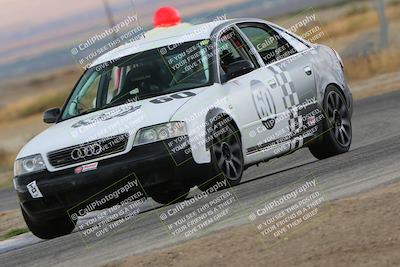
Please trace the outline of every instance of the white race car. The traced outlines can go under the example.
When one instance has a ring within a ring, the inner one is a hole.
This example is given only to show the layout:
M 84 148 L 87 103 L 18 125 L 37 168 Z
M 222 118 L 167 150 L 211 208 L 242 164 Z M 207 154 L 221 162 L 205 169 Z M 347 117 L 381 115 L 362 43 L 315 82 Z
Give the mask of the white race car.
M 45 111 L 44 122 L 55 124 L 31 140 L 20 152 L 16 159 L 14 183 L 26 222 L 32 232 L 40 238 L 51 238 L 70 233 L 74 228 L 77 217 L 70 217 L 68 211 L 86 199 L 93 197 L 100 198 L 110 193 L 110 187 L 127 177 L 139 185 L 118 192 L 116 197 L 107 199 L 107 204 L 95 207 L 98 209 L 114 205 L 124 196 L 140 190 L 159 203 L 165 204 L 185 198 L 191 188 L 197 186 L 204 191 L 215 183 L 233 186 L 239 184 L 245 168 L 289 153 L 307 146 L 315 157 L 322 159 L 349 151 L 352 139 L 352 97 L 344 76 L 342 60 L 334 50 L 322 45 L 312 44 L 276 25 L 260 19 L 233 19 L 197 25 L 173 26 L 149 35 L 142 39 L 122 46 L 100 57 L 83 74 L 62 108 Z

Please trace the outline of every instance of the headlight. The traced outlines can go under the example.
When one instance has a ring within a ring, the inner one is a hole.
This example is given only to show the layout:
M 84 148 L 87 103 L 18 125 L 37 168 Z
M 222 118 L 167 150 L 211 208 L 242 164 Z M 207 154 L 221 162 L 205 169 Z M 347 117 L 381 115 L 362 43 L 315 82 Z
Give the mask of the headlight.
M 29 173 L 38 172 L 38 171 L 46 169 L 45 163 L 44 163 L 43 159 L 40 154 L 39 154 L 31 156 L 16 160 L 14 164 L 14 176 L 17 176 Z
M 151 143 L 177 137 L 186 135 L 186 127 L 184 122 L 169 122 L 171 123 L 162 124 L 149 127 L 145 128 L 139 130 L 136 135 L 134 144 L 135 146 L 140 145 Z

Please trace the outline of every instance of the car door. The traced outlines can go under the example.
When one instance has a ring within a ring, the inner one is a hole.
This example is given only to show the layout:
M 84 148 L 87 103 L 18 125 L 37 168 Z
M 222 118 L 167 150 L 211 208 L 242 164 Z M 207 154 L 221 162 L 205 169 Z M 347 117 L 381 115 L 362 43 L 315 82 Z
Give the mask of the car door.
M 304 134 L 307 129 L 307 115 L 312 108 L 311 106 L 316 105 L 316 90 L 310 51 L 312 48 L 281 29 L 262 23 L 247 22 L 238 24 L 241 31 L 255 48 L 265 64 L 264 71 L 264 75 L 269 77 L 268 85 L 274 93 L 275 102 L 278 106 L 278 114 L 277 122 L 274 128 L 270 129 L 266 132 L 267 143 L 263 145 L 267 157 L 273 157 L 301 147 L 306 140 Z M 276 138 L 269 138 L 273 136 Z
M 251 51 L 248 45 L 237 31 L 236 28 L 231 27 L 223 31 L 219 36 L 217 42 L 218 68 L 223 89 L 228 97 L 230 104 L 238 122 L 242 135 L 242 144 L 246 155 L 251 155 L 256 148 L 261 144 L 265 142 L 264 138 L 264 130 L 269 119 L 276 116 L 276 105 L 274 104 L 273 95 L 265 90 L 266 87 L 265 70 L 260 68 L 261 63 L 254 55 Z M 230 64 L 243 60 L 247 60 L 254 64 L 255 69 L 251 72 L 232 79 L 227 78 L 227 69 Z M 255 161 L 254 158 L 246 162 Z M 246 156 L 244 160 L 249 160 Z M 273 76 L 272 70 L 270 76 Z M 263 103 L 261 106 L 257 103 Z

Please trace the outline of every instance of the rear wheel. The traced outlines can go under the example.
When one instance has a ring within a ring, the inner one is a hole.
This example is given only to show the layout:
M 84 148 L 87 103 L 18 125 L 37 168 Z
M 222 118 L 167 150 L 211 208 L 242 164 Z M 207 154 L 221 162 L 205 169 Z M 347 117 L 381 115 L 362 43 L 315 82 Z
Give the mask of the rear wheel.
M 318 159 L 325 159 L 349 151 L 352 141 L 352 127 L 350 114 L 344 98 L 340 91 L 336 87 L 332 86 L 327 88 L 323 104 L 326 117 L 324 123 L 324 134 L 320 142 L 309 147 L 311 153 Z
M 244 159 L 242 149 L 241 140 L 238 131 L 229 123 L 224 124 L 220 122 L 213 125 L 213 141 L 210 149 L 213 171 L 213 175 L 214 179 L 207 182 L 199 186 L 198 186 L 203 192 L 215 184 L 220 181 L 227 180 L 229 186 L 235 186 L 240 184 L 244 169 Z
M 66 213 L 65 216 L 60 216 L 57 218 L 49 220 L 32 220 L 22 207 L 21 210 L 25 221 L 30 231 L 36 236 L 42 239 L 51 239 L 65 235 L 69 234 L 75 229 L 76 221 L 71 219 Z

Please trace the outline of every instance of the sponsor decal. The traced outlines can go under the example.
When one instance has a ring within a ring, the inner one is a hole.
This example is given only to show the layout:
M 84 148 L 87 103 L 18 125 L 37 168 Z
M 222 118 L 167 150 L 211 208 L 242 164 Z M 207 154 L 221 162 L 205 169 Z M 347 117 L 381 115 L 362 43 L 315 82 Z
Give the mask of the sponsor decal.
M 254 79 L 251 83 L 251 89 L 254 103 L 259 117 L 262 121 L 264 125 L 268 130 L 273 129 L 276 123 L 276 106 L 272 95 L 268 87 L 262 82 Z
M 35 181 L 33 181 L 27 185 L 27 188 L 29 192 L 33 199 L 34 198 L 42 198 L 43 196 L 36 183 L 36 179 Z
M 96 163 L 87 164 L 82 166 L 80 166 L 74 169 L 75 174 L 78 174 L 91 171 L 96 170 L 98 166 L 98 162 L 94 162 Z
M 84 167 L 80 166 L 76 168 L 75 168 L 74 172 L 75 174 L 79 174 L 82 173 L 83 168 Z
M 82 166 L 80 166 L 76 168 L 75 168 L 74 172 L 77 174 L 79 174 L 85 172 L 93 171 L 97 169 L 97 166 L 99 166 L 99 163 L 98 162 L 94 162 L 94 163 L 87 164 Z
M 140 106 L 133 106 L 125 105 L 112 110 L 89 118 L 84 120 L 82 120 L 76 123 L 71 126 L 73 128 L 78 128 L 84 126 L 86 126 L 99 122 L 107 121 L 117 117 L 122 117 L 126 115 L 134 112 L 140 109 L 142 107 Z

